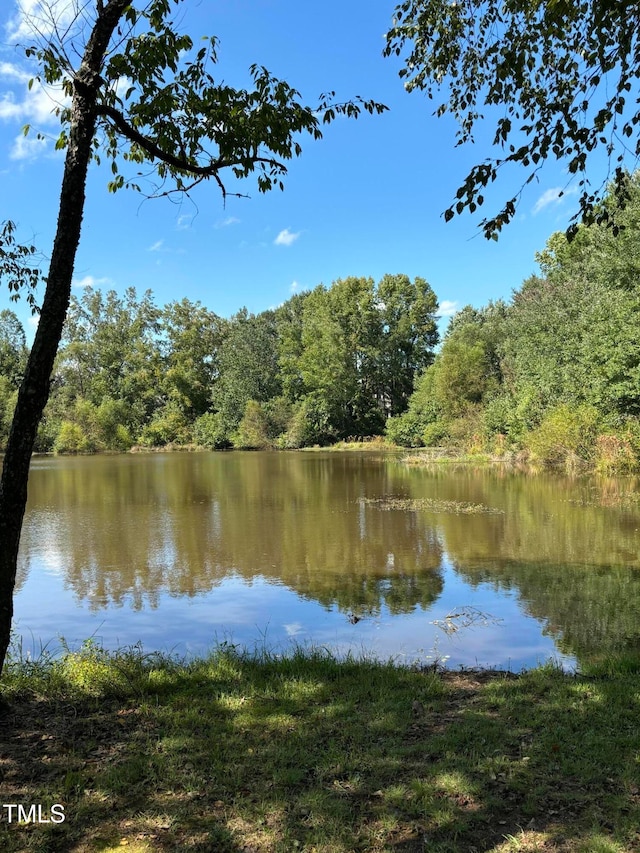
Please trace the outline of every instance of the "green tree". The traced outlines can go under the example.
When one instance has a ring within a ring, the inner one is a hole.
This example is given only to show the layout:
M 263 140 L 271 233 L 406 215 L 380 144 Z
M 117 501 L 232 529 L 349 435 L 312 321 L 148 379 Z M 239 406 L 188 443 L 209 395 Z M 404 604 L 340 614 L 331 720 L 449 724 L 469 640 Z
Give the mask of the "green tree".
M 451 433 L 451 423 L 459 419 L 458 430 L 463 441 L 466 437 L 464 433 L 477 428 L 476 417 L 469 418 L 476 408 L 499 389 L 502 377 L 500 355 L 503 341 L 506 306 L 500 300 L 479 310 L 467 305 L 452 318 L 440 351 L 432 364 L 418 378 L 406 412 L 399 417 L 392 418 L 387 425 L 387 434 L 394 443 L 410 446 L 438 444 Z
M 195 54 L 190 36 L 178 33 L 170 14 L 180 0 L 155 0 L 139 5 L 128 0 L 96 0 L 95 5 L 77 3 L 75 23 L 57 30 L 49 40 L 28 48 L 26 53 L 39 63 L 39 75 L 49 84 L 60 83 L 72 104 L 59 110 L 63 126 L 57 147 L 67 148 L 56 229 L 39 324 L 20 389 L 4 460 L 0 492 L 0 672 L 9 645 L 18 548 L 27 494 L 29 464 L 39 422 L 49 395 L 50 379 L 68 307 L 76 253 L 80 238 L 88 163 L 101 152 L 111 164 L 113 175 L 108 189 L 115 191 L 124 186 L 134 186 L 147 169 L 157 177 L 156 193 L 183 192 L 208 179 L 214 180 L 224 196 L 227 192 L 223 177 L 245 178 L 256 172 L 259 191 L 282 186 L 288 160 L 302 151 L 296 133 L 305 132 L 320 138 L 320 123 L 341 114 L 357 116 L 361 109 L 381 112 L 384 106 L 360 100 L 334 105 L 325 96 L 315 108 L 301 104 L 296 90 L 258 66 L 251 67 L 254 89 L 236 89 L 214 81 L 211 70 L 216 58 L 216 39 L 211 39 Z M 123 162 L 139 169 L 136 176 L 128 179 L 121 171 Z M 118 85 L 125 78 L 130 84 L 123 94 Z
M 16 224 L 11 220 L 4 220 L 0 227 L 0 279 L 6 284 L 11 295 L 11 300 L 16 301 L 25 292 L 27 301 L 34 312 L 37 311 L 34 292 L 40 280 L 40 271 L 38 266 L 34 264 L 36 252 L 35 246 L 21 243 L 16 239 Z
M 504 372 L 506 388 L 517 401 L 526 401 L 528 426 L 536 425 L 547 408 L 563 403 L 584 402 L 588 394 L 590 371 L 588 363 L 578 356 L 588 322 L 583 309 L 589 309 L 588 298 L 582 287 L 577 282 L 565 283 L 532 275 L 514 295 L 508 314 L 507 335 L 505 342 Z
M 399 415 L 393 416 L 387 421 L 385 430 L 388 438 L 395 444 L 408 447 L 418 447 L 424 444 L 437 444 L 446 434 L 446 427 L 435 432 L 431 426 L 437 423 L 442 423 L 442 410 L 436 398 L 435 391 L 435 382 L 438 372 L 438 357 L 433 364 L 425 369 L 416 379 L 414 391 L 409 399 L 407 410 Z M 430 430 L 428 439 L 424 438 L 426 429 Z
M 8 309 L 3 309 L 0 313 L 0 376 L 5 377 L 14 389 L 18 387 L 25 368 L 27 355 L 26 339 L 24 329 L 16 314 Z
M 4 449 L 9 433 L 17 396 L 17 390 L 26 364 L 27 352 L 24 329 L 14 312 L 6 309 L 0 312 L 0 444 Z M 15 235 L 16 227 L 14 222 L 7 220 L 0 226 L 0 281 L 8 287 L 12 300 L 16 300 L 22 292 L 27 292 L 28 301 L 34 306 L 33 292 L 39 280 L 39 270 L 34 264 L 35 246 L 18 243 Z
M 380 353 L 382 326 L 375 284 L 372 278 L 348 277 L 334 282 L 327 293 L 329 311 L 340 329 L 338 337 L 345 396 L 339 401 L 342 424 L 342 437 L 380 433 L 383 423 L 382 410 L 378 400 L 377 376 Z
M 69 409 L 75 399 L 84 398 L 97 407 L 106 398 L 113 398 L 123 403 L 128 413 L 126 424 L 135 433 L 164 402 L 162 383 L 167 374 L 167 364 L 163 365 L 158 340 L 161 313 L 154 303 L 150 290 L 139 299 L 134 288 L 129 288 L 121 299 L 115 291 L 101 292 L 87 287 L 81 299 L 72 297 L 63 333 L 62 348 L 58 356 L 56 373 L 60 382 L 56 394 L 64 410 Z
M 343 438 L 363 430 L 367 432 L 367 417 L 375 408 L 374 389 L 375 331 L 372 327 L 376 322 L 373 280 L 351 278 L 334 283 L 329 290 L 320 285 L 308 295 L 304 304 L 302 336 L 302 348 L 299 365 L 305 396 L 314 398 L 314 405 L 304 409 L 324 411 L 328 418 L 328 431 L 325 435 L 332 438 Z
M 435 110 L 438 117 L 450 112 L 459 124 L 458 143 L 472 142 L 476 125 L 486 116 L 495 118 L 494 144 L 505 153 L 474 166 L 456 193 L 456 201 L 445 213 L 446 221 L 468 208 L 472 213 L 483 203 L 485 188 L 494 181 L 505 164 L 516 163 L 527 169 L 524 185 L 532 181 L 547 157 L 565 160 L 570 174 L 580 175 L 579 215 L 585 222 L 608 221 L 610 211 L 599 204 L 603 188 L 592 190 L 587 175 L 587 163 L 596 149 L 603 149 L 610 162 L 615 159 L 614 193 L 623 198 L 626 192 L 624 157 L 640 155 L 640 141 L 637 133 L 640 111 L 632 89 L 640 75 L 640 10 L 635 0 L 540 0 L 514 0 L 506 4 L 501 0 L 406 0 L 396 7 L 393 27 L 387 34 L 386 55 L 403 55 L 404 66 L 400 72 L 407 90 L 424 90 L 431 100 L 443 89 L 445 94 Z M 494 238 L 515 215 L 519 194 L 508 200 L 500 212 L 481 221 L 485 236 Z
M 553 234 L 537 258 L 550 286 L 575 306 L 560 334 L 561 339 L 573 340 L 573 346 L 566 356 L 574 365 L 576 397 L 596 406 L 603 413 L 636 416 L 640 414 L 640 257 L 640 175 L 636 174 L 628 181 L 628 199 L 623 210 L 616 209 L 617 200 L 613 191 L 605 197 L 603 204 L 611 210 L 621 228 L 616 235 L 608 228 L 596 226 L 580 227 L 571 243 L 562 233 Z
M 254 400 L 249 400 L 246 405 L 242 419 L 239 424 L 235 442 L 236 446 L 243 448 L 256 449 L 265 449 L 271 446 L 271 442 L 269 434 L 269 427 L 267 415 L 260 403 Z
M 278 364 L 284 395 L 291 401 L 297 401 L 304 393 L 304 384 L 301 373 L 300 364 L 300 359 L 303 349 L 303 343 L 302 338 L 303 330 L 304 307 L 309 291 L 297 293 L 275 310 L 278 340 Z
M 386 416 L 405 410 L 412 389 L 415 375 L 433 360 L 433 349 L 438 339 L 436 323 L 437 298 L 425 279 L 417 278 L 412 282 L 406 275 L 386 275 L 376 286 L 372 278 L 350 277 L 333 283 L 328 289 L 321 286 L 305 296 L 300 332 L 291 351 L 300 355 L 289 358 L 288 365 L 296 364 L 301 394 L 314 396 L 315 402 L 309 411 L 319 408 L 328 418 L 330 438 L 382 433 Z
M 638 284 L 640 268 L 640 242 L 638 238 L 640 219 L 640 179 L 636 175 L 628 183 L 629 197 L 624 210 L 615 210 L 615 218 L 623 227 L 617 235 L 603 225 L 579 226 L 573 241 L 560 233 L 553 234 L 537 257 L 543 276 L 527 279 L 513 297 L 507 318 L 503 365 L 506 389 L 520 405 L 526 403 L 528 427 L 536 426 L 547 409 L 563 404 L 571 406 L 586 404 L 593 406 L 615 426 L 627 417 L 640 415 L 640 288 Z M 604 205 L 613 208 L 616 204 L 615 193 L 605 197 Z
M 257 315 L 251 314 L 244 308 L 229 320 L 219 354 L 219 376 L 213 390 L 213 407 L 219 414 L 228 438 L 235 432 L 244 414 L 248 401 L 264 402 L 282 393 L 278 369 L 278 353 L 276 319 L 273 311 L 267 311 Z
M 388 414 L 394 415 L 403 411 L 413 390 L 415 376 L 433 361 L 433 351 L 439 339 L 436 322 L 437 298 L 429 284 L 418 276 L 412 282 L 407 275 L 385 275 L 377 285 L 377 304 L 381 313 L 382 329 L 382 339 L 380 345 L 380 367 L 379 371 L 380 389 Z
M 163 389 L 168 399 L 175 402 L 187 421 L 191 422 L 208 410 L 210 406 L 212 389 L 219 372 L 218 357 L 224 334 L 225 322 L 199 303 L 193 303 L 185 298 L 165 306 L 161 314 L 161 332 L 164 339 L 164 369 Z

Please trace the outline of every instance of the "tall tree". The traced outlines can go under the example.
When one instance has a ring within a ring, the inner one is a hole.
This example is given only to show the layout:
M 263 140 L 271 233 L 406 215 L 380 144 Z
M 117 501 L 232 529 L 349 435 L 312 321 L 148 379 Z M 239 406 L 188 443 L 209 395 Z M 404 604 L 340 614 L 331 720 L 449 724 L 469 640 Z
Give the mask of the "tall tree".
M 433 362 L 433 350 L 438 342 L 436 315 L 438 305 L 436 296 L 429 284 L 422 277 L 416 277 L 413 282 L 405 275 L 385 275 L 377 286 L 377 303 L 382 316 L 382 338 L 380 358 L 380 391 L 386 401 L 388 414 L 394 415 L 403 411 L 413 390 L 415 375 Z
M 281 384 L 278 371 L 278 353 L 276 321 L 274 311 L 266 311 L 256 315 L 250 314 L 244 307 L 229 322 L 219 355 L 219 378 L 213 390 L 213 402 L 229 435 L 237 428 L 244 414 L 246 405 L 249 401 L 264 402 L 281 393 Z
M 310 395 L 326 410 L 334 437 L 342 438 L 357 433 L 364 410 L 374 408 L 373 388 L 368 396 L 365 389 L 370 385 L 372 355 L 370 327 L 375 318 L 374 309 L 373 280 L 364 278 L 348 278 L 334 283 L 329 290 L 320 285 L 308 295 L 304 304 L 302 336 L 302 348 L 299 365 L 306 396 Z
M 304 307 L 309 291 L 297 293 L 275 310 L 278 335 L 278 348 L 279 352 L 278 361 L 283 390 L 283 394 L 291 401 L 297 401 L 304 392 L 304 384 L 300 369 L 300 359 L 303 349 L 302 339 L 303 327 Z
M 63 126 L 57 147 L 66 148 L 58 220 L 39 323 L 20 390 L 5 455 L 0 490 L 0 672 L 9 646 L 18 548 L 27 495 L 29 464 L 38 425 L 49 394 L 50 378 L 69 302 L 71 283 L 83 216 L 87 171 L 90 160 L 102 149 L 114 173 L 108 188 L 114 192 L 124 186 L 138 187 L 142 168 L 134 180 L 121 173 L 122 162 L 152 170 L 159 182 L 154 193 L 184 192 L 211 178 L 226 196 L 225 174 L 242 179 L 256 172 L 259 191 L 283 186 L 287 160 L 302 152 L 296 134 L 303 131 L 319 139 L 321 121 L 331 121 L 337 114 L 358 115 L 361 109 L 381 112 L 384 106 L 359 99 L 343 104 L 330 104 L 331 95 L 314 108 L 300 103 L 297 91 L 258 65 L 251 68 L 254 90 L 236 89 L 214 80 L 211 71 L 216 58 L 216 39 L 211 39 L 194 54 L 192 38 L 178 32 L 170 14 L 181 0 L 154 0 L 138 4 L 129 0 L 95 0 L 95 5 L 77 3 L 75 22 L 58 30 L 45 42 L 28 48 L 26 54 L 40 63 L 40 75 L 47 84 L 60 84 L 72 104 L 59 110 Z M 123 79 L 129 86 L 121 92 Z
M 191 421 L 206 412 L 210 406 L 213 384 L 218 375 L 219 352 L 224 335 L 225 322 L 199 303 L 195 304 L 184 298 L 166 305 L 162 313 L 162 329 L 166 342 L 164 357 L 166 370 L 162 388 L 168 400 L 176 404 L 187 420 Z
M 0 313 L 0 376 L 5 377 L 11 385 L 17 388 L 23 374 L 27 356 L 26 338 L 23 326 L 14 312 L 4 308 Z
M 500 145 L 505 154 L 474 165 L 456 194 L 456 202 L 444 213 L 446 221 L 468 208 L 472 213 L 484 202 L 484 191 L 506 164 L 515 163 L 527 169 L 524 184 L 531 182 L 548 157 L 565 160 L 569 173 L 580 175 L 579 216 L 586 222 L 607 221 L 610 210 L 598 204 L 606 183 L 593 191 L 585 171 L 595 149 L 604 149 L 611 167 L 615 165 L 615 192 L 622 198 L 626 193 L 625 156 L 635 160 L 640 154 L 640 139 L 637 132 L 640 112 L 633 90 L 640 75 L 640 4 L 635 0 L 512 0 L 406 0 L 396 7 L 394 25 L 387 35 L 386 55 L 403 55 L 404 66 L 400 72 L 407 90 L 424 90 L 431 99 L 444 88 L 445 96 L 435 109 L 438 117 L 450 112 L 459 123 L 458 144 L 472 141 L 477 124 L 487 115 L 495 118 L 494 145 Z M 485 236 L 497 239 L 498 232 L 514 215 L 520 192 L 496 214 L 481 221 Z

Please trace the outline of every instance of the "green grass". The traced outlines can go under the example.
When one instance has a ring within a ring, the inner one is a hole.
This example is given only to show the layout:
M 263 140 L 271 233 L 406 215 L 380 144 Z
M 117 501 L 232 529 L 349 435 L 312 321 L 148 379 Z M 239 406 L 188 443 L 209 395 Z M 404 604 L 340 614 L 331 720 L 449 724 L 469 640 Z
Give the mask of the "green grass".
M 333 452 L 348 451 L 403 451 L 403 448 L 388 441 L 385 436 L 376 435 L 364 437 L 360 440 L 340 440 L 328 445 L 322 445 L 305 446 L 297 449 L 303 452 L 310 452 L 329 451 Z
M 111 655 L 91 645 L 61 658 L 10 662 L 2 679 L 4 705 L 0 754 L 1 803 L 63 803 L 67 820 L 57 826 L 0 822 L 0 850 L 15 851 L 220 851 L 347 853 L 366 851 L 457 853 L 464 851 L 569 851 L 573 853 L 617 853 L 640 848 L 640 678 L 637 665 L 605 666 L 588 677 L 572 677 L 547 666 L 518 676 L 488 672 L 417 671 L 362 659 L 339 662 L 328 653 L 307 650 L 282 658 L 265 653 L 254 657 L 224 646 L 207 659 L 185 663 L 132 649 Z
M 399 460 L 404 464 L 414 467 L 444 467 L 467 466 L 471 464 L 484 465 L 498 465 L 515 468 L 519 467 L 516 462 L 514 454 L 500 456 L 482 452 L 469 453 L 453 448 L 422 448 L 408 453 Z

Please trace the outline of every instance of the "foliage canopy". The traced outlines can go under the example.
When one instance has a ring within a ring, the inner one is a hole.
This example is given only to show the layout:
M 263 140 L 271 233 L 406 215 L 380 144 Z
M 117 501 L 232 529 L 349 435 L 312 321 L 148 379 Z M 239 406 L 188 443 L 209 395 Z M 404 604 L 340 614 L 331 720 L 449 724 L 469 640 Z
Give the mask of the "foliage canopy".
M 179 31 L 172 15 L 184 0 L 153 0 L 139 9 L 120 0 L 97 4 L 99 24 L 111 11 L 118 16 L 117 33 L 98 68 L 88 68 L 85 61 L 78 68 L 74 56 L 82 56 L 85 36 L 82 25 L 83 11 L 78 5 L 74 22 L 65 31 L 63 40 L 47 36 L 44 43 L 27 48 L 26 55 L 37 60 L 41 71 L 34 80 L 60 86 L 69 99 L 76 90 L 95 90 L 96 133 L 93 144 L 95 160 L 104 155 L 111 164 L 112 178 L 108 185 L 110 193 L 124 187 L 141 190 L 142 179 L 152 180 L 151 196 L 187 191 L 213 177 L 225 197 L 228 189 L 220 174 L 229 169 L 237 180 L 256 172 L 258 188 L 263 193 L 275 187 L 282 189 L 287 161 L 303 151 L 296 135 L 304 131 L 317 140 L 323 136 L 320 127 L 340 114 L 356 118 L 363 109 L 371 113 L 387 110 L 384 105 L 357 97 L 345 103 L 334 103 L 335 92 L 323 93 L 314 107 L 300 103 L 300 93 L 285 81 L 277 79 L 257 63 L 249 68 L 254 88 L 235 88 L 214 77 L 218 48 L 217 37 L 204 37 L 197 52 L 191 37 Z M 63 126 L 55 147 L 64 149 L 69 143 L 69 124 L 73 121 L 71 105 L 57 109 Z M 138 168 L 134 176 L 123 174 L 123 162 Z
M 467 208 L 472 213 L 484 202 L 484 189 L 497 178 L 499 170 L 509 163 L 521 164 L 527 171 L 524 185 L 532 181 L 547 157 L 566 161 L 570 175 L 579 175 L 579 217 L 586 223 L 607 221 L 610 210 L 599 205 L 604 184 L 594 191 L 587 176 L 587 164 L 596 148 L 604 149 L 613 168 L 614 193 L 624 199 L 626 187 L 624 165 L 626 155 L 639 156 L 637 83 L 640 72 L 640 4 L 634 0 L 538 0 L 453 0 L 406 0 L 396 7 L 394 26 L 387 34 L 386 55 L 404 55 L 404 66 L 400 73 L 407 90 L 424 90 L 430 99 L 443 89 L 445 96 L 435 109 L 438 117 L 450 112 L 459 124 L 458 145 L 473 140 L 474 129 L 485 111 L 496 117 L 493 144 L 501 146 L 505 154 L 474 165 L 457 192 L 457 201 L 443 213 L 447 221 Z M 513 218 L 522 188 L 498 213 L 481 221 L 485 236 L 496 239 L 502 227 Z M 576 221 L 568 233 L 575 234 Z

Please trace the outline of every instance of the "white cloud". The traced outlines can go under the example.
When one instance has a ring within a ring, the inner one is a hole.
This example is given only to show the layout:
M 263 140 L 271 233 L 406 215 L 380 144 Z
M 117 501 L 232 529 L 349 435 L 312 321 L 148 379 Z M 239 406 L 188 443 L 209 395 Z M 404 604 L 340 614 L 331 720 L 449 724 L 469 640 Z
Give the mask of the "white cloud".
M 31 137 L 25 137 L 22 133 L 15 138 L 14 143 L 9 155 L 11 160 L 30 160 L 34 159 L 46 149 L 47 145 L 47 140 L 43 138 Z
M 548 206 L 553 204 L 557 206 L 563 203 L 566 198 L 578 194 L 578 186 L 570 186 L 569 188 L 555 187 L 546 190 L 538 199 L 533 209 L 533 214 L 535 215 Z
M 298 290 L 300 286 L 298 282 L 294 280 L 291 284 L 290 286 L 290 290 L 293 294 L 294 293 Z
M 26 138 L 22 133 L 16 137 L 9 155 L 12 160 L 30 160 L 43 153 L 47 147 L 47 140 L 37 138 L 37 132 L 47 128 L 54 128 L 58 123 L 58 118 L 55 114 L 56 108 L 69 104 L 69 99 L 65 98 L 60 87 L 43 86 L 36 82 L 30 90 L 27 85 L 32 76 L 19 67 L 9 62 L 0 62 L 0 82 L 10 81 L 18 86 L 0 91 L 0 122 L 32 124 L 34 128 Z
M 17 10 L 6 26 L 7 34 L 10 41 L 32 38 L 36 35 L 46 36 L 54 32 L 56 28 L 63 33 L 75 19 L 81 17 L 76 15 L 75 4 L 69 0 L 19 0 L 15 3 Z
M 533 211 L 534 215 L 538 213 L 546 207 L 552 204 L 557 204 L 560 200 L 562 193 L 562 187 L 555 187 L 547 190 L 539 197 L 534 206 Z
M 115 80 L 115 84 L 110 84 L 115 93 L 116 97 L 120 98 L 121 100 L 125 99 L 126 92 L 131 88 L 133 84 L 131 79 L 122 75 Z
M 0 100 L 0 119 L 4 120 L 19 119 L 23 116 L 23 105 L 15 102 L 14 96 L 12 92 L 8 92 L 3 94 L 2 98 Z
M 55 128 L 59 122 L 55 113 L 57 108 L 69 106 L 70 102 L 59 85 L 51 86 L 39 83 L 31 70 L 9 61 L 0 61 L 0 121 L 33 125 L 32 134 L 25 139 L 15 139 L 10 155 L 12 160 L 28 160 L 45 153 L 48 147 L 47 142 L 35 138 L 37 132 Z M 69 42 L 86 23 L 75 0 L 17 0 L 3 5 L 13 6 L 15 13 L 4 26 L 5 42 L 32 43 L 36 40 L 44 40 L 55 31 L 65 34 L 65 41 Z M 28 84 L 33 78 L 33 84 L 30 90 Z
M 97 278 L 91 275 L 87 275 L 80 279 L 73 278 L 72 287 L 77 288 L 96 287 L 105 284 L 112 284 L 112 280 L 107 277 Z
M 22 100 L 16 99 L 16 95 L 12 90 L 4 92 L 0 101 L 0 119 L 7 120 L 18 120 L 41 125 L 58 124 L 58 118 L 55 114 L 56 108 L 70 104 L 69 99 L 64 97 L 60 90 L 49 87 L 45 88 L 35 82 L 33 87 L 30 91 L 25 85 Z
M 228 227 L 232 225 L 240 223 L 241 220 L 233 216 L 228 216 L 224 220 L 220 220 L 213 226 L 217 229 Z
M 183 248 L 173 248 L 165 246 L 165 242 L 163 238 L 153 243 L 147 250 L 149 252 L 167 254 L 177 254 L 179 255 L 186 254 L 186 250 Z
M 274 245 L 291 246 L 300 236 L 301 232 L 292 232 L 287 228 L 283 229 L 285 230 L 280 231 L 274 241 Z
M 32 315 L 27 319 L 27 323 L 34 328 L 37 328 L 39 321 L 40 317 L 39 314 L 35 314 L 37 315 Z
M 27 83 L 31 77 L 28 73 L 12 63 L 4 62 L 0 62 L 0 77 L 14 79 L 20 82 Z
M 458 309 L 457 310 L 458 301 L 443 300 L 439 305 L 438 316 L 443 317 L 448 317 L 454 315 Z
M 193 216 L 189 215 L 180 215 L 177 220 L 176 225 L 176 230 L 188 230 L 193 222 Z

